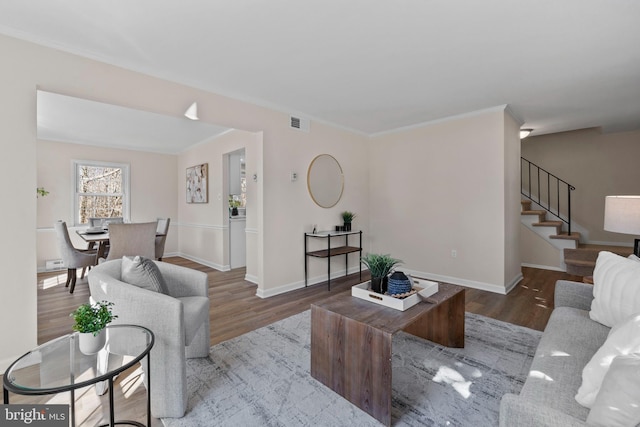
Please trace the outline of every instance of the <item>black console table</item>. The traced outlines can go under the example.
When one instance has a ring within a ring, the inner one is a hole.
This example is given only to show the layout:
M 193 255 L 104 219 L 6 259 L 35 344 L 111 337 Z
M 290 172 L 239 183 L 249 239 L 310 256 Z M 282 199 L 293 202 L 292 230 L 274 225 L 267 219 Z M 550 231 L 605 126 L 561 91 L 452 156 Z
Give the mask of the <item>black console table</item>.
M 330 290 L 331 275 L 330 258 L 334 256 L 345 255 L 345 275 L 348 274 L 348 254 L 352 253 L 359 252 L 359 259 L 362 255 L 362 230 L 355 231 L 335 232 L 331 231 L 311 233 L 305 233 L 304 245 L 305 257 L 305 288 L 308 283 L 308 257 L 327 258 L 327 280 L 328 290 Z M 317 238 L 326 239 L 327 242 L 326 249 L 310 251 L 308 249 L 308 238 Z M 359 242 L 358 246 L 349 246 L 349 235 L 359 235 Z M 344 239 L 344 245 L 333 247 L 330 245 L 338 239 Z M 360 272 L 360 280 L 362 280 L 362 266 L 359 262 Z

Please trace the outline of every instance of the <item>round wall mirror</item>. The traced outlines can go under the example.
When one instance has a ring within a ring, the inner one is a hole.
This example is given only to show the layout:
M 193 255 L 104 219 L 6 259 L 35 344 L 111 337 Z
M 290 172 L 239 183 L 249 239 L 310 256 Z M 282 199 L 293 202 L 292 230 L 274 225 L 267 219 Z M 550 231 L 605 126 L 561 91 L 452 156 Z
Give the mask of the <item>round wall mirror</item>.
M 341 198 L 344 186 L 344 178 L 342 169 L 339 163 L 333 156 L 326 154 L 321 154 L 314 158 L 309 167 L 307 177 L 307 184 L 310 195 L 316 204 L 324 208 L 329 208 L 335 206 Z

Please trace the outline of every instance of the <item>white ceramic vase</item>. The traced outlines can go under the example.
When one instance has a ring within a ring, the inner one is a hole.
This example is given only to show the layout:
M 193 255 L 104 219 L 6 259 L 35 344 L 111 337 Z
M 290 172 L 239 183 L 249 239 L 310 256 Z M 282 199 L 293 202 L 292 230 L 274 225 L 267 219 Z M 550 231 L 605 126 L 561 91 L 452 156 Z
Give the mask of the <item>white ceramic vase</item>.
M 106 332 L 103 328 L 95 337 L 92 333 L 79 333 L 79 346 L 80 350 L 83 354 L 90 355 L 98 353 L 104 346 L 106 342 Z

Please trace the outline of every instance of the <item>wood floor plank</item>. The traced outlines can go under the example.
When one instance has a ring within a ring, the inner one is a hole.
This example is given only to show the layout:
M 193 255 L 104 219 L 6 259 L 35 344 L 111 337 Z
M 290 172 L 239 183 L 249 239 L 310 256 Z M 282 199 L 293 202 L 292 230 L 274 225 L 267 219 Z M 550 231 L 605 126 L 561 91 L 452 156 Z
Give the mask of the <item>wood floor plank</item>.
M 163 261 L 205 272 L 209 276 L 211 308 L 211 343 L 214 345 L 309 309 L 311 304 L 337 294 L 349 295 L 351 286 L 360 282 L 358 273 L 331 281 L 331 291 L 327 290 L 326 284 L 320 284 L 264 299 L 256 296 L 256 285 L 244 280 L 245 269 L 237 269 L 227 272 L 221 272 L 183 258 L 173 257 Z M 467 289 L 465 307 L 467 311 L 543 331 L 553 307 L 553 296 L 555 281 L 561 279 L 581 281 L 581 277 L 560 272 L 527 268 L 522 268 L 524 279 L 507 296 L 474 289 Z M 89 300 L 89 292 L 86 278 L 78 281 L 74 294 L 69 294 L 65 287 L 66 271 L 38 274 L 37 288 L 38 304 L 38 342 L 42 343 L 71 332 L 72 320 L 68 314 L 79 305 Z M 145 407 L 146 391 L 140 380 L 141 372 L 138 368 L 118 378 L 115 406 L 118 418 L 145 422 Z M 96 425 L 106 421 L 108 404 L 105 396 L 98 396 L 91 390 L 87 390 L 78 406 L 79 418 L 85 421 L 84 425 Z M 38 402 L 69 403 L 65 396 L 40 396 Z M 33 397 L 12 396 L 12 402 L 23 402 L 36 403 Z M 154 418 L 152 426 L 162 426 L 160 420 Z M 368 280 L 368 273 L 363 271 L 363 280 Z

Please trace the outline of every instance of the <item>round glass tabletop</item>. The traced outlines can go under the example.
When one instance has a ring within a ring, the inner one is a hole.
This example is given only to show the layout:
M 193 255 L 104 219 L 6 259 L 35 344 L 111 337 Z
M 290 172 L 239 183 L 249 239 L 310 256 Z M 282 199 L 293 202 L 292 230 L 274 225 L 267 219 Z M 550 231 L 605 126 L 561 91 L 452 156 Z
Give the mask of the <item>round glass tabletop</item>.
M 76 389 L 108 379 L 134 365 L 149 353 L 154 343 L 154 335 L 150 330 L 141 326 L 129 325 L 111 325 L 106 328 L 107 337 L 105 346 L 97 354 L 85 354 L 81 352 L 78 343 L 80 334 L 76 332 L 50 341 L 25 354 L 13 363 L 6 371 L 3 380 L 6 389 L 19 394 L 51 394 Z

